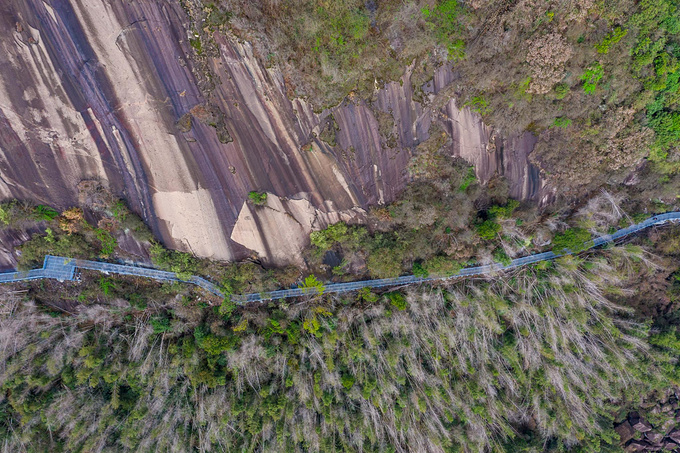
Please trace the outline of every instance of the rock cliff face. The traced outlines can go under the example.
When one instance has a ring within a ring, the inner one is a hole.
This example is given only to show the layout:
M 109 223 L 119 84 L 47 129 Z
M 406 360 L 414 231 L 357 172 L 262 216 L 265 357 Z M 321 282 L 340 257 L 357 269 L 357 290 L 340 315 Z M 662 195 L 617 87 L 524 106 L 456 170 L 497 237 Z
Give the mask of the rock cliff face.
M 168 245 L 216 259 L 237 259 L 255 250 L 264 258 L 277 263 L 296 261 L 294 250 L 303 246 L 310 228 L 320 228 L 333 221 L 357 217 L 368 205 L 391 202 L 408 181 L 405 169 L 416 145 L 427 138 L 431 122 L 440 120 L 454 138 L 451 152 L 475 164 L 479 179 L 488 180 L 495 172 L 507 176 L 514 197 L 539 199 L 550 193 L 527 158 L 535 140 L 529 135 L 503 138 L 487 128 L 475 113 L 457 107 L 444 91 L 453 81 L 451 68 L 440 68 L 422 102 L 414 101 L 408 68 L 402 80 L 379 87 L 371 100 L 350 99 L 330 110 L 318 113 L 302 99 L 289 100 L 284 79 L 275 68 L 267 68 L 254 53 L 250 44 L 216 33 L 213 37 L 218 52 L 196 63 L 188 35 L 190 20 L 178 2 L 155 0 L 4 0 L 0 6 L 0 197 L 29 199 L 63 208 L 77 204 L 77 183 L 84 179 L 98 179 L 127 201 Z M 252 215 L 245 201 L 250 190 L 270 192 L 277 215 Z M 281 232 L 276 227 L 288 228 L 277 216 L 291 217 L 303 227 Z M 207 91 L 204 81 L 210 80 L 215 87 Z

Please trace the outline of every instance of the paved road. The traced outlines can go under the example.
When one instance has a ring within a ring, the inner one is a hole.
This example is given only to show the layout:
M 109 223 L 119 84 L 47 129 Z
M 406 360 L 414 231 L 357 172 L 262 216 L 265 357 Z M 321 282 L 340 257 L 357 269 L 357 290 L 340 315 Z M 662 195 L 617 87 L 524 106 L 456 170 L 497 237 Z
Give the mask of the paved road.
M 175 273 L 137 266 L 116 264 L 52 256 L 47 255 L 42 268 L 23 272 L 0 273 L 0 283 L 15 282 L 46 278 L 64 281 L 76 279 L 76 268 L 100 271 L 106 274 L 112 273 L 150 278 L 163 281 L 174 281 L 194 284 L 217 296 L 224 297 L 223 293 L 216 285 L 201 277 L 193 276 L 188 279 L 181 279 Z M 529 264 L 552 259 L 572 253 L 557 254 L 550 251 L 515 259 L 508 265 L 497 263 L 482 266 L 466 268 L 449 277 L 432 277 L 422 278 L 411 275 L 393 278 L 329 284 L 325 286 L 324 293 L 340 293 L 354 291 L 364 288 L 383 288 L 432 281 L 483 275 L 519 267 Z M 651 226 L 680 221 L 680 212 L 671 212 L 652 217 L 640 223 L 594 239 L 583 245 L 588 249 L 612 242 Z M 230 296 L 233 301 L 240 304 L 297 297 L 315 293 L 317 289 L 294 288 L 263 293 Z

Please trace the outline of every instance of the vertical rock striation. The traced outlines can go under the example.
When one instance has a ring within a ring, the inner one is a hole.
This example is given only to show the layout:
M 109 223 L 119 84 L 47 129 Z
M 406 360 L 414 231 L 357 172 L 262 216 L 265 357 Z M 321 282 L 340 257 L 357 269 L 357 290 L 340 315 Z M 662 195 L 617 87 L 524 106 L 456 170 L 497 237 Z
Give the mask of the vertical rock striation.
M 321 220 L 303 229 L 320 227 L 333 219 L 350 218 L 371 204 L 391 202 L 408 181 L 405 169 L 416 145 L 427 138 L 432 121 L 445 121 L 453 138 L 453 153 L 473 162 L 482 181 L 499 172 L 509 178 L 513 197 L 539 198 L 543 184 L 526 158 L 534 144 L 531 135 L 495 139 L 496 149 L 492 154 L 487 149 L 492 133 L 472 111 L 457 108 L 454 101 L 424 105 L 414 100 L 408 69 L 402 80 L 378 89 L 372 101 L 349 99 L 335 108 L 319 113 L 302 99 L 289 100 L 282 73 L 264 66 L 249 44 L 217 33 L 211 37 L 218 52 L 203 56 L 203 64 L 198 65 L 188 38 L 189 20 L 179 3 L 157 0 L 5 0 L 0 7 L 0 197 L 29 199 L 63 208 L 77 204 L 77 183 L 85 179 L 98 179 L 127 201 L 168 245 L 216 259 L 236 259 L 247 255 L 257 241 L 256 250 L 271 262 L 295 262 L 298 255 L 280 243 L 269 220 L 267 232 L 252 222 L 243 223 L 249 190 L 268 191 L 281 205 L 280 212 L 303 212 Z M 454 80 L 449 67 L 436 73 L 432 97 Z M 336 143 L 322 141 L 319 132 L 330 117 L 337 124 Z M 393 119 L 389 141 L 375 116 Z M 259 228 L 251 240 L 244 240 L 246 228 Z M 304 247 L 304 240 L 296 240 L 295 247 Z

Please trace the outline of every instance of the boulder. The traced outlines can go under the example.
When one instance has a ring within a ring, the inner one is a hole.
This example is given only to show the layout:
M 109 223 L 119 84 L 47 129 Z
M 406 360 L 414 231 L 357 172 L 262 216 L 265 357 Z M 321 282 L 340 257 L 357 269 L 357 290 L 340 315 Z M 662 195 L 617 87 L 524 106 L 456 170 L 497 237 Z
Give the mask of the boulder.
M 665 441 L 663 444 L 664 451 L 677 451 L 679 446 L 677 443 L 670 441 Z
M 676 428 L 675 427 L 668 435 L 668 437 L 675 442 L 680 444 L 680 429 Z
M 626 443 L 635 436 L 636 432 L 632 427 L 630 423 L 627 420 L 615 427 L 615 431 L 617 432 L 621 439 L 621 443 Z
M 663 440 L 664 436 L 663 434 L 657 432 L 651 431 L 645 434 L 646 439 L 651 443 L 653 444 L 657 444 L 661 442 Z
M 647 443 L 639 441 L 633 441 L 625 447 L 625 452 L 627 453 L 631 453 L 642 452 L 648 449 L 650 447 Z
M 631 425 L 636 431 L 644 433 L 652 430 L 652 427 L 650 423 L 643 419 L 639 419 L 637 420 L 631 420 Z

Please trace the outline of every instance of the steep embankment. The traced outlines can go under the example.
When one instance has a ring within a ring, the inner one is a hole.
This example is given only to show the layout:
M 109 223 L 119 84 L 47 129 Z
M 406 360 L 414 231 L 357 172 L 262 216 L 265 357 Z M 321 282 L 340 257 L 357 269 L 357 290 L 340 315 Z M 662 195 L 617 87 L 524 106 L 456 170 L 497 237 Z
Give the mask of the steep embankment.
M 214 52 L 201 55 L 201 65 L 194 61 L 198 50 L 189 43 L 190 19 L 177 2 L 146 0 L 123 2 L 64 0 L 10 0 L 0 5 L 0 196 L 35 200 L 62 208 L 79 203 L 77 183 L 88 178 L 103 181 L 116 194 L 124 197 L 168 245 L 193 251 L 196 255 L 227 260 L 245 256 L 250 248 L 272 262 L 295 261 L 310 229 L 322 227 L 330 220 L 361 215 L 361 208 L 392 201 L 409 179 L 405 170 L 415 146 L 427 138 L 430 125 L 439 121 L 451 135 L 451 155 L 461 156 L 476 166 L 479 178 L 486 182 L 495 173 L 507 175 L 513 197 L 538 199 L 549 193 L 527 157 L 535 142 L 530 135 L 502 138 L 483 124 L 477 114 L 457 107 L 452 94 L 453 71 L 444 66 L 416 102 L 408 68 L 401 81 L 377 87 L 372 100 L 349 99 L 333 109 L 318 113 L 302 99 L 288 99 L 285 80 L 277 68 L 267 68 L 248 43 L 214 32 Z M 303 205 L 304 215 L 292 216 L 301 227 L 284 235 L 275 226 L 284 211 L 273 209 L 249 213 L 245 201 L 250 190 L 266 191 L 283 199 L 272 201 L 285 206 Z

